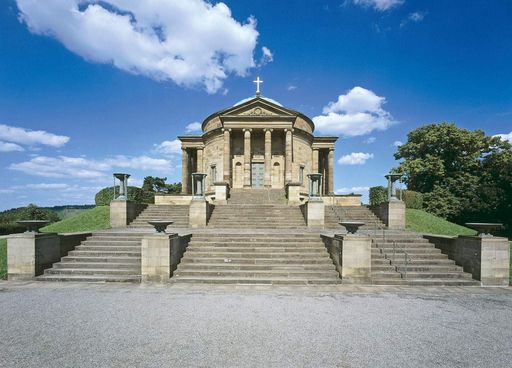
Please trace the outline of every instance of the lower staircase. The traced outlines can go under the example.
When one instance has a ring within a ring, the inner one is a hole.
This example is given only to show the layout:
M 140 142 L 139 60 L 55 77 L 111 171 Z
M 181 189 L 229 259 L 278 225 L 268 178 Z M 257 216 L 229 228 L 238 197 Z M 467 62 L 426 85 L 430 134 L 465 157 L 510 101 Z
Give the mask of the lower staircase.
M 187 228 L 189 225 L 189 205 L 158 205 L 150 204 L 147 208 L 140 213 L 137 217 L 129 226 L 131 228 L 145 228 L 152 229 L 154 226 L 149 225 L 147 221 L 154 220 L 169 220 L 175 222 L 168 228 Z
M 194 235 L 177 270 L 172 279 L 176 283 L 248 284 L 294 284 L 298 285 L 321 284 L 336 284 L 342 282 L 318 234 L 309 234 L 305 233 L 293 234 L 276 233 L 228 234 L 209 233 Z
M 372 252 L 372 283 L 386 285 L 400 284 L 404 285 L 433 286 L 476 286 L 480 285 L 479 281 L 472 279 L 472 275 L 464 272 L 462 267 L 458 266 L 437 248 L 426 240 L 420 234 L 404 231 L 391 231 L 387 230 L 383 233 L 371 234 L 373 243 Z M 396 275 L 392 275 L 391 269 L 395 270 Z
M 377 228 L 382 230 L 385 226 L 382 222 L 367 206 L 362 205 L 360 206 L 325 206 L 325 229 L 343 229 L 345 228 L 338 223 L 341 221 L 356 221 L 365 223 L 366 224 L 359 229 L 366 230 Z
M 96 282 L 141 282 L 141 241 L 143 234 L 124 232 L 99 232 L 93 234 L 78 246 L 59 262 L 54 264 L 52 268 L 45 270 L 43 274 L 35 279 L 42 281 L 73 281 Z

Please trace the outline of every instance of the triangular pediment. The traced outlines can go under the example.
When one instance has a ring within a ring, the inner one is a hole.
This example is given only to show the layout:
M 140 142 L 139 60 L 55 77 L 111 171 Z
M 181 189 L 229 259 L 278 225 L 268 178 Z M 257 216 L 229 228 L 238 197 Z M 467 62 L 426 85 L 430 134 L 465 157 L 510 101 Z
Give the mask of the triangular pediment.
M 259 117 L 286 116 L 290 117 L 298 115 L 290 110 L 259 97 L 255 97 L 255 98 L 247 101 L 241 104 L 237 105 L 222 112 L 221 116 L 228 117 Z

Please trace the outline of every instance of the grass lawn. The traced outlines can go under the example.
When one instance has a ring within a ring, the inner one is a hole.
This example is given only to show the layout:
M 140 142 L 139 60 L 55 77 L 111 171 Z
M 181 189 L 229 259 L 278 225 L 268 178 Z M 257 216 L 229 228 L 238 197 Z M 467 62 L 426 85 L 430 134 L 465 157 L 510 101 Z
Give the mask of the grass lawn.
M 406 227 L 408 230 L 426 233 L 454 236 L 461 235 L 476 235 L 476 231 L 460 225 L 453 223 L 424 211 L 415 209 L 406 209 Z
M 42 228 L 40 232 L 59 232 L 57 233 L 74 232 L 108 229 L 110 227 L 109 206 L 100 206 L 84 211 L 83 211 L 72 217 L 70 217 Z

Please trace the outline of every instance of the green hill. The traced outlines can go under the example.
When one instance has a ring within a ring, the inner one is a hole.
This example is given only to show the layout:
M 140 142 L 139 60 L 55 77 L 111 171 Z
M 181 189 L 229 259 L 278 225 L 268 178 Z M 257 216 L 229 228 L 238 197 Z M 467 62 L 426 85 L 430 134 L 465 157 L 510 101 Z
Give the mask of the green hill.
M 109 206 L 100 206 L 80 212 L 76 215 L 54 223 L 47 226 L 41 229 L 41 232 L 59 232 L 57 233 L 74 232 L 108 229 L 110 227 Z
M 425 233 L 454 236 L 461 235 L 476 235 L 476 231 L 460 225 L 453 223 L 424 211 L 415 209 L 406 209 L 406 226 L 407 230 L 415 231 Z

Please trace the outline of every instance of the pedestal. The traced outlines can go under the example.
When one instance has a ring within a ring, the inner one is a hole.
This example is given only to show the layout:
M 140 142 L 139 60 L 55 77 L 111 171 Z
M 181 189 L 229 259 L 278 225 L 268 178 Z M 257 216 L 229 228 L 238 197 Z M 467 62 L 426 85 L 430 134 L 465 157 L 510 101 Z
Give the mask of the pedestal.
M 310 198 L 306 205 L 306 212 L 307 216 L 306 217 L 308 227 L 317 228 L 324 228 L 325 218 L 325 208 L 322 198 Z
M 229 184 L 224 182 L 216 182 L 212 185 L 214 185 L 215 193 L 215 203 L 218 204 L 227 204 L 227 200 L 229 195 Z
M 180 237 L 176 234 L 153 234 L 151 235 L 146 235 L 142 238 L 141 253 L 141 277 L 143 282 L 169 282 L 172 275 L 172 266 L 173 262 L 172 258 L 173 252 L 173 248 L 176 247 Z
M 301 204 L 300 197 L 300 192 L 301 184 L 299 183 L 295 183 L 291 182 L 293 183 L 287 183 L 286 186 L 288 205 L 295 206 L 297 206 Z
M 207 223 L 208 211 L 208 204 L 205 198 L 193 198 L 190 205 L 189 210 L 189 226 L 192 228 L 199 228 L 206 227 Z
M 371 240 L 368 236 L 348 235 L 342 236 L 341 266 L 343 283 L 362 284 L 371 284 Z

